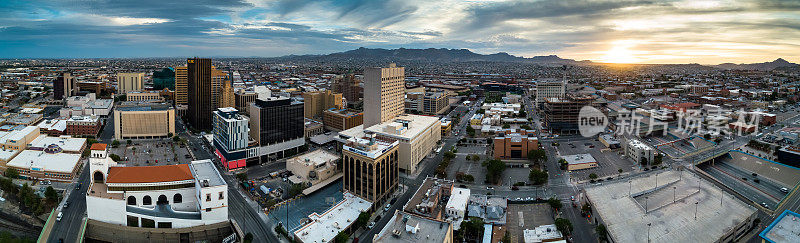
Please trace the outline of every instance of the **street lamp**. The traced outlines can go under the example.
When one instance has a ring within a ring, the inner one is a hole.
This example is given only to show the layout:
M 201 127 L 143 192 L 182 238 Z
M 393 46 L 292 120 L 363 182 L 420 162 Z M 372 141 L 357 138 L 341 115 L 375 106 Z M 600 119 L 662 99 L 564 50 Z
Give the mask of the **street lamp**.
M 676 200 L 676 188 L 678 187 L 674 186 L 673 189 L 674 189 L 673 192 L 674 192 L 673 197 L 673 204 Z
M 650 242 L 650 233 L 651 223 L 646 224 L 648 225 L 648 242 Z
M 647 214 L 648 210 L 648 201 L 649 197 L 646 196 L 645 199 L 646 199 L 645 210 L 645 214 Z
M 695 214 L 694 217 L 695 221 L 697 218 L 697 213 L 698 203 L 700 202 L 695 202 L 696 208 Z
M 658 174 L 659 173 L 655 174 L 655 188 L 657 188 L 658 182 L 657 178 L 658 180 Z
M 631 184 L 632 182 L 629 178 L 629 197 L 631 194 L 631 189 L 632 185 Z

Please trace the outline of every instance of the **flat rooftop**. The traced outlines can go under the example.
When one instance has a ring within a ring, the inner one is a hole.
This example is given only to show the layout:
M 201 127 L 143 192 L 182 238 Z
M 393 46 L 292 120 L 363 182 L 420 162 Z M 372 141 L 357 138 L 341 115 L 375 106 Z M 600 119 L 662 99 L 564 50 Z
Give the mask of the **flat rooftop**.
M 450 223 L 421 217 L 397 210 L 384 228 L 380 232 L 374 236 L 373 241 L 383 243 L 406 243 L 429 242 L 445 242 L 445 237 L 450 233 Z
M 340 157 L 334 153 L 328 152 L 322 149 L 318 149 L 308 153 L 289 159 L 288 163 L 304 163 L 308 166 L 318 166 L 326 163 L 332 161 L 339 159 Z
M 777 217 L 764 231 L 759 234 L 760 237 L 766 241 L 771 243 L 788 242 L 800 242 L 800 214 L 786 209 L 782 214 Z
M 650 223 L 650 239 L 654 242 L 714 242 L 756 212 L 755 208 L 739 200 L 732 195 L 725 193 L 719 188 L 688 171 L 664 171 L 659 173 L 651 173 L 599 185 L 590 185 L 585 188 L 587 198 L 592 203 L 597 214 L 605 223 L 609 233 L 615 242 L 647 242 L 647 235 L 641 232 L 647 232 Z
M 65 151 L 77 153 L 81 152 L 87 142 L 87 138 L 74 138 L 66 136 L 58 137 L 52 137 L 44 135 L 40 135 L 30 143 L 30 147 L 45 148 L 49 146 L 54 144 L 58 146 Z
M 206 160 L 194 161 L 191 164 L 192 174 L 196 180 L 200 183 L 202 187 L 210 187 L 226 185 L 226 183 L 221 176 L 213 164 L 211 160 L 207 159 Z M 208 181 L 208 186 L 203 183 L 204 181 Z
M 425 131 L 426 129 L 439 122 L 439 118 L 431 116 L 411 115 L 403 115 L 397 117 L 391 121 L 389 121 L 371 126 L 365 130 L 387 136 L 399 138 L 407 140 L 413 140 Z M 405 129 L 400 130 L 397 133 L 393 132 L 386 132 L 393 129 L 388 126 L 398 126 Z M 403 123 L 408 123 L 407 127 L 403 127 Z M 440 129 L 440 125 L 436 125 L 435 129 Z
M 81 156 L 80 154 L 58 153 L 49 153 L 42 151 L 28 150 L 24 150 L 7 163 L 8 166 L 30 170 L 35 170 L 51 172 L 68 173 L 72 173 L 79 162 Z
M 339 232 L 344 230 L 356 221 L 360 213 L 368 211 L 372 203 L 346 192 L 345 191 L 343 200 L 326 211 L 321 214 L 313 213 L 309 216 L 310 222 L 293 232 L 296 237 L 300 238 L 302 242 L 330 242 Z
M 597 163 L 596 159 L 590 154 L 586 153 L 588 154 L 565 155 L 561 157 L 566 160 L 568 164 L 573 165 L 582 164 L 593 163 Z

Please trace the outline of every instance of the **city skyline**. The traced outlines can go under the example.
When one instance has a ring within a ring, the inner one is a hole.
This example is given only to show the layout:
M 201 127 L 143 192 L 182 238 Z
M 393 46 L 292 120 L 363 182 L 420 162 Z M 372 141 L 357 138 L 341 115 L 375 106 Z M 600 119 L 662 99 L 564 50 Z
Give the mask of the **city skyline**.
M 266 1 L 233 1 L 186 2 L 182 1 L 92 2 L 53 2 L 32 0 L 0 3 L 0 7 L 9 11 L 0 20 L 0 58 L 175 57 L 200 56 L 272 57 L 296 54 L 328 54 L 362 47 L 375 48 L 464 48 L 483 54 L 502 52 L 527 57 L 556 54 L 563 58 L 613 63 L 697 63 L 703 64 L 768 62 L 780 58 L 796 63 L 800 61 L 799 49 L 800 3 L 774 0 L 716 1 L 438 1 L 308 1 L 298 0 Z

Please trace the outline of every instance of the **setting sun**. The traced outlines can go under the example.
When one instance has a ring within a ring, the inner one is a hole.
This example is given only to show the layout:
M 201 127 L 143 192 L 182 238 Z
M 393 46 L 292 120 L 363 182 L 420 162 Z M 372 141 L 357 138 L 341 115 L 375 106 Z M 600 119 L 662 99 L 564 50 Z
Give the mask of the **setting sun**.
M 612 63 L 634 63 L 639 62 L 642 60 L 636 57 L 636 53 L 628 48 L 635 46 L 631 41 L 615 41 L 612 45 L 613 47 L 604 53 L 606 54 L 601 57 L 601 62 Z

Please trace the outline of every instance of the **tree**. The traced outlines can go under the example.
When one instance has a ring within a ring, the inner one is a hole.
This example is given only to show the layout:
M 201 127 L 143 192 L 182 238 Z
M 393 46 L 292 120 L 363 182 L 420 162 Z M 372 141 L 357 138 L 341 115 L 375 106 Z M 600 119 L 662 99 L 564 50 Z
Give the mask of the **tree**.
M 589 214 L 591 212 L 591 208 L 590 204 L 586 203 L 584 203 L 581 208 L 581 213 L 585 215 L 585 214 Z
M 335 243 L 346 243 L 349 238 L 349 236 L 346 232 L 342 231 L 336 235 L 332 241 Z
M 462 221 L 460 229 L 460 235 L 468 242 L 474 242 L 472 240 L 478 240 L 483 233 L 483 228 L 484 223 L 482 219 L 476 217 L 472 217 L 468 220 Z
M 711 139 L 711 135 L 709 134 L 704 134 L 703 138 L 707 140 L 710 140 Z
M 618 168 L 618 172 L 620 175 L 623 171 L 624 170 L 620 168 L 619 170 Z
M 492 183 L 497 183 L 506 167 L 505 163 L 503 161 L 499 160 L 487 160 L 489 161 L 484 162 L 484 166 L 488 167 L 487 168 L 487 177 L 486 175 L 487 180 L 491 182 Z
M 571 222 L 567 219 L 563 218 L 559 218 L 555 219 L 555 224 L 558 230 L 564 235 L 570 235 L 571 231 L 573 230 L 573 226 Z
M 115 154 L 110 154 L 109 157 L 110 158 L 114 161 L 117 162 L 115 161 L 119 161 L 121 160 L 120 156 L 119 156 Z
M 595 229 L 597 233 L 600 240 L 602 241 L 606 240 L 607 236 L 607 230 L 604 224 L 599 224 Z
M 126 141 L 127 145 L 131 145 L 132 143 L 132 139 L 131 141 L 130 139 Z
M 663 159 L 663 155 L 659 153 L 655 155 L 654 158 L 653 164 L 656 165 L 658 165 L 662 163 Z
M 111 144 L 111 146 L 115 148 L 119 146 L 120 144 L 119 140 L 113 140 Z
M 253 241 L 253 237 L 254 238 L 252 233 L 249 232 L 245 234 L 244 239 L 243 238 L 244 243 L 251 243 Z
M 647 166 L 648 162 L 647 158 L 646 157 L 642 157 L 640 161 L 641 165 L 646 166 Z
M 367 212 L 361 212 L 358 217 L 355 223 L 356 229 L 359 228 L 366 226 L 369 221 L 371 214 Z
M 546 172 L 536 169 L 532 169 L 529 174 L 529 180 L 535 185 L 541 185 L 546 183 L 548 178 L 548 174 Z
M 475 133 L 475 129 L 473 128 L 469 125 L 467 127 L 466 125 L 466 130 L 468 134 L 470 137 L 474 137 Z
M 173 133 L 169 132 L 167 135 L 167 137 L 173 137 Z
M 564 170 L 566 170 L 568 165 L 568 162 L 564 159 L 563 158 L 559 160 L 559 164 L 561 169 Z
M 172 139 L 174 142 L 178 142 L 182 140 L 181 139 L 180 137 L 176 135 L 177 136 L 173 136 Z
M 451 151 L 448 151 L 444 153 L 444 158 L 451 159 L 455 158 L 455 153 Z
M 7 168 L 5 172 L 5 176 L 12 179 L 15 179 L 19 177 L 19 172 L 14 168 Z
M 563 207 L 563 205 L 561 201 L 553 197 L 552 197 L 548 199 L 548 203 L 553 209 L 558 210 Z
M 534 162 L 546 161 L 547 160 L 546 151 L 542 149 L 536 149 L 528 151 L 528 159 Z
M 58 193 L 54 190 L 52 186 L 48 186 L 45 191 L 45 196 L 46 200 L 50 203 L 54 203 L 58 202 Z
M 510 127 L 510 125 L 508 124 L 503 124 L 502 128 L 505 129 L 511 128 Z
M 598 175 L 594 173 L 591 173 L 589 176 L 590 179 L 592 180 L 596 180 L 598 177 Z

